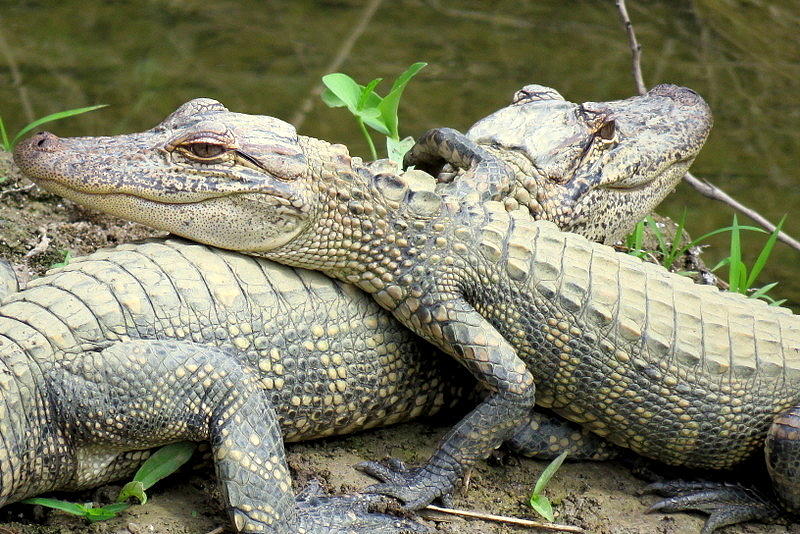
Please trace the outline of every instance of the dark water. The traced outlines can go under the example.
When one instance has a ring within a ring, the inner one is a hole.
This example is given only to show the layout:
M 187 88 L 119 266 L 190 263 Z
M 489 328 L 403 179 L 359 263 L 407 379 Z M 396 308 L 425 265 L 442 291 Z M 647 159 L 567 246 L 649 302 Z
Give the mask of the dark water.
M 234 110 L 294 119 L 343 43 L 363 17 L 368 1 L 196 1 L 192 0 L 0 2 L 0 95 L 0 114 L 13 131 L 28 121 L 26 104 L 35 116 L 96 103 L 110 104 L 110 108 L 48 127 L 60 135 L 98 135 L 148 129 L 185 100 L 199 96 L 215 97 Z M 619 99 L 633 94 L 629 49 L 613 1 L 454 1 L 383 0 L 341 67 L 363 83 L 377 75 L 390 80 L 412 62 L 422 60 L 431 63 L 409 86 L 401 110 L 401 133 L 413 136 L 432 126 L 463 128 L 506 103 L 515 90 L 530 81 L 552 86 L 572 101 Z M 704 95 L 715 113 L 715 129 L 692 170 L 774 220 L 788 212 L 787 231 L 800 238 L 800 156 L 800 1 L 757 1 L 732 0 L 630 1 L 629 9 L 642 44 L 645 81 L 650 86 L 664 81 L 687 85 Z M 730 223 L 731 213 L 726 207 L 697 195 L 687 186 L 681 186 L 660 211 L 675 217 L 687 206 L 690 231 L 694 236 Z M 315 99 L 300 132 L 349 145 L 354 153 L 367 154 L 352 120 L 340 110 L 330 110 Z M 781 281 L 772 294 L 800 303 L 800 253 L 779 245 L 760 282 Z M 747 234 L 748 253 L 754 257 L 764 237 Z M 713 264 L 723 254 L 710 251 L 706 261 Z M 16 85 L 11 64 L 16 64 L 22 85 Z

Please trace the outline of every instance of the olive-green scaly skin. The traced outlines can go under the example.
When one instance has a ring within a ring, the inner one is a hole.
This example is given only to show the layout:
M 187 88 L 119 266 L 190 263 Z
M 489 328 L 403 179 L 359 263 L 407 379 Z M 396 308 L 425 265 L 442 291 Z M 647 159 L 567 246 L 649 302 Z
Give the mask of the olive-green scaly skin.
M 309 495 L 295 502 L 283 454 L 283 440 L 299 441 L 394 423 L 439 410 L 456 391 L 442 382 L 440 364 L 427 347 L 356 289 L 309 271 L 290 269 L 275 263 L 172 239 L 122 246 L 72 260 L 69 265 L 30 283 L 28 288 L 5 298 L 0 308 L 0 506 L 47 491 L 88 488 L 132 474 L 153 447 L 180 440 L 211 441 L 220 483 L 237 530 L 247 532 L 349 533 L 418 531 L 412 522 L 365 511 L 366 500 Z

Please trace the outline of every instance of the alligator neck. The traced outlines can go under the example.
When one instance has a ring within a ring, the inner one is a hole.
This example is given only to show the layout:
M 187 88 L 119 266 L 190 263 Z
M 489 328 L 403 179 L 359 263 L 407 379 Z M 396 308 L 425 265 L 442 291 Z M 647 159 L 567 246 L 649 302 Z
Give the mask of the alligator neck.
M 409 188 L 407 179 L 392 173 L 375 174 L 357 158 L 352 158 L 343 145 L 332 145 L 314 138 L 299 137 L 309 163 L 309 173 L 315 177 L 313 181 L 316 214 L 311 219 L 312 228 L 280 248 L 257 254 L 285 264 L 320 270 L 331 276 L 356 284 L 369 292 L 375 292 L 383 286 L 375 278 L 388 281 L 403 269 L 402 258 L 415 255 L 415 250 L 437 234 L 431 227 L 444 228 L 438 208 L 435 212 L 430 207 L 441 203 L 438 196 L 425 195 L 424 199 L 419 198 L 419 189 Z M 428 210 L 421 213 L 418 209 L 423 203 Z M 410 231 L 420 238 L 409 239 Z

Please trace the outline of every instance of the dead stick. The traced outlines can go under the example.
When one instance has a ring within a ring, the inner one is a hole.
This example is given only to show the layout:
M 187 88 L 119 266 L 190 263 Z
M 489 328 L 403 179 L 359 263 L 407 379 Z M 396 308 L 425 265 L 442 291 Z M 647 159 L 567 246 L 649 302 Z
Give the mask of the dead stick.
M 326 68 L 323 74 L 327 74 L 338 70 L 349 55 L 356 41 L 363 33 L 383 0 L 372 0 L 364 9 L 358 23 L 342 44 L 337 54 L 331 62 Z M 321 83 L 314 86 L 310 93 L 300 106 L 290 122 L 299 130 L 311 109 L 322 93 L 324 88 Z
M 642 95 L 646 93 L 647 89 L 643 79 L 641 68 L 641 45 L 638 43 L 633 26 L 627 11 L 625 0 L 616 0 L 616 4 L 620 13 L 621 18 L 626 30 L 632 54 L 632 71 L 638 93 Z
M 771 222 L 759 213 L 735 200 L 721 189 L 704 180 L 698 178 L 687 172 L 683 179 L 697 191 L 708 198 L 722 202 L 752 219 L 772 233 L 777 226 Z M 634 28 L 627 11 L 625 0 L 615 0 L 620 14 L 620 17 L 627 32 L 629 44 L 632 54 L 632 70 L 638 94 L 645 94 L 647 90 L 643 80 L 641 68 L 641 47 L 636 37 Z M 796 250 L 800 251 L 800 242 L 782 231 L 778 235 L 778 239 Z
M 541 522 L 507 516 L 503 516 L 458 509 L 444 508 L 433 505 L 428 505 L 425 509 L 447 514 L 493 521 L 506 523 L 529 528 L 537 528 L 554 531 L 577 533 L 582 533 L 586 532 L 582 528 L 574 526 L 551 523 Z

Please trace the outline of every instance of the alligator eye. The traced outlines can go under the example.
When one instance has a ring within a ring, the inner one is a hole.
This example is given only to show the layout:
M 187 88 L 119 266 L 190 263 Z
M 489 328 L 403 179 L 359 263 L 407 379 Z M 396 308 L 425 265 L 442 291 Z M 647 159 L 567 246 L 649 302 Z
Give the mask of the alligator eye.
M 225 147 L 217 144 L 198 142 L 200 143 L 192 143 L 188 145 L 188 150 L 193 154 L 199 158 L 207 159 L 214 158 L 221 155 L 227 151 Z
M 615 132 L 615 121 L 611 120 L 607 122 L 597 131 L 597 135 L 602 139 L 609 140 L 613 139 Z

